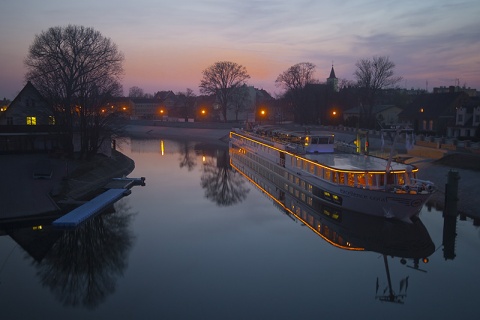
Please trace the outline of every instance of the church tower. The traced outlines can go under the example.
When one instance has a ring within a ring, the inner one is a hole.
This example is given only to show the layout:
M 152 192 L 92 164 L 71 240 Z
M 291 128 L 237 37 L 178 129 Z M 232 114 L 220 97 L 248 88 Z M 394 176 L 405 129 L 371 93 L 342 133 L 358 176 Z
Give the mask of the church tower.
M 332 66 L 329 78 L 327 78 L 327 85 L 331 87 L 335 92 L 338 92 L 338 78 L 336 78 L 334 68 L 332 63 Z

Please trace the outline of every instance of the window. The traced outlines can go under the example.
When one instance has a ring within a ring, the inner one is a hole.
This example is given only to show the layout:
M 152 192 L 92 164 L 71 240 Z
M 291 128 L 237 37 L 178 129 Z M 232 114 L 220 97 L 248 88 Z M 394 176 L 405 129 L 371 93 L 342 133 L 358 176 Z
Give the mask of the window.
M 55 125 L 55 117 L 53 116 L 49 116 L 49 125 Z
M 26 120 L 26 124 L 29 125 L 36 125 L 36 117 L 31 116 L 27 116 Z

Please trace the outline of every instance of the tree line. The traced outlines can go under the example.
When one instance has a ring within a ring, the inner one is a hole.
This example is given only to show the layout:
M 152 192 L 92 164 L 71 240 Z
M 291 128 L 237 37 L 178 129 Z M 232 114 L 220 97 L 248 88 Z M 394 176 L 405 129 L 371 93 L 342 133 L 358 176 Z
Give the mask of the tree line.
M 62 124 L 65 129 L 64 147 L 69 153 L 73 153 L 73 128 L 78 127 L 80 134 L 80 154 L 87 157 L 96 153 L 104 138 L 110 134 L 115 126 L 115 113 L 102 114 L 102 108 L 111 97 L 124 95 L 120 81 L 123 75 L 123 54 L 111 40 L 92 28 L 73 25 L 63 27 L 53 27 L 35 36 L 25 60 L 27 71 L 25 78 L 32 83 L 52 106 L 57 124 Z M 201 94 L 214 96 L 223 120 L 227 121 L 227 109 L 234 109 L 236 116 L 248 99 L 244 89 L 250 76 L 245 66 L 229 61 L 218 61 L 202 71 L 199 87 Z M 318 101 L 312 101 L 312 87 L 321 82 L 314 78 L 316 65 L 307 61 L 294 65 L 279 74 L 274 83 L 285 91 L 281 97 L 290 108 L 296 122 L 305 124 L 318 121 L 322 116 Z M 358 88 L 358 102 L 362 107 L 361 118 L 367 124 L 372 121 L 372 109 L 378 94 L 381 89 L 395 86 L 402 78 L 395 75 L 395 64 L 386 55 L 357 60 L 354 76 L 356 81 L 347 83 Z M 188 110 L 194 102 L 195 95 L 191 89 L 179 94 L 184 110 Z M 133 97 L 146 96 L 139 87 L 131 87 L 129 94 Z

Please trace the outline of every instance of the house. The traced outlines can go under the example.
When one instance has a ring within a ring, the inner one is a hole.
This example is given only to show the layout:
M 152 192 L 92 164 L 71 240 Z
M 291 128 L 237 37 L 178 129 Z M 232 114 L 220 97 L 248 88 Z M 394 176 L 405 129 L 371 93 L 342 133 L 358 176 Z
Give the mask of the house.
M 130 98 L 126 97 L 111 97 L 106 104 L 105 108 L 102 108 L 102 113 L 108 114 L 111 113 L 115 113 L 119 115 L 120 116 L 127 118 L 132 118 L 135 112 L 134 107 L 135 107 L 133 102 Z
M 165 107 L 160 99 L 152 98 L 131 98 L 132 102 L 133 102 L 134 118 L 139 119 L 158 119 L 168 114 L 168 110 Z
M 397 124 L 399 121 L 399 115 L 403 110 L 403 109 L 394 105 L 375 105 L 372 109 L 372 114 L 380 125 L 382 127 L 388 126 L 393 124 Z M 344 121 L 348 122 L 347 119 L 359 118 L 361 112 L 365 112 L 361 106 L 358 106 L 353 108 L 348 109 L 343 112 L 343 117 Z
M 270 119 L 272 116 L 269 106 L 269 102 L 273 99 L 265 90 L 256 88 L 253 86 L 244 85 L 239 88 L 236 95 L 229 104 L 227 111 L 227 120 L 242 121 L 260 121 Z
M 471 99 L 470 103 L 466 105 L 459 107 L 456 111 L 456 115 L 455 126 L 448 127 L 447 133 L 447 137 L 474 137 L 479 129 L 480 127 L 480 101 L 477 99 Z
M 0 125 L 51 125 L 55 123 L 52 109 L 37 89 L 33 85 L 30 81 L 25 86 L 10 104 L 6 110 L 0 113 Z
M 434 135 L 447 136 L 447 127 L 454 127 L 456 122 L 456 115 L 457 109 L 469 103 L 469 96 L 464 92 L 449 92 L 447 93 L 421 94 L 416 97 L 399 115 L 399 121 L 413 126 L 415 131 Z
M 55 119 L 53 111 L 51 107 L 30 81 L 25 86 L 10 104 L 7 108 L 2 107 L 0 114 L 0 152 L 6 153 L 13 152 L 22 152 L 45 151 L 51 150 L 58 147 L 61 137 L 61 133 L 59 133 L 59 126 L 55 126 Z

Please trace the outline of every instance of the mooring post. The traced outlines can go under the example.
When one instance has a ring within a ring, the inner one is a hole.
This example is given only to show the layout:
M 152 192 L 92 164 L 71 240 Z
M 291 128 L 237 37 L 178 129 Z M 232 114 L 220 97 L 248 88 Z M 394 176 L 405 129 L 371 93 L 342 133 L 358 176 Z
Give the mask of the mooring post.
M 445 190 L 445 215 L 457 216 L 457 212 L 458 192 L 458 182 L 460 179 L 459 173 L 451 169 L 448 174 L 448 178 Z

